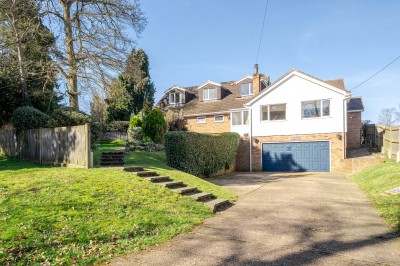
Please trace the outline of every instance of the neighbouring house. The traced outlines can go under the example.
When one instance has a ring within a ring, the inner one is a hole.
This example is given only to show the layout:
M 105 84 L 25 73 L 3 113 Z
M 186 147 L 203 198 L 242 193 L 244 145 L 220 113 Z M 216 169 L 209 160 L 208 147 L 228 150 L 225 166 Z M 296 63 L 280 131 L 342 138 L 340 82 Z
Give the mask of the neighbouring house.
M 246 76 L 238 81 L 219 82 L 209 81 L 199 86 L 185 87 L 174 86 L 167 90 L 156 106 L 165 112 L 171 110 L 183 113 L 189 131 L 205 133 L 238 132 L 242 138 L 236 163 L 238 170 L 251 171 L 333 171 L 340 167 L 339 162 L 346 157 L 346 150 L 360 147 L 361 113 L 364 109 L 361 97 L 353 97 L 345 88 L 343 79 L 327 80 L 322 80 L 297 70 L 293 69 L 271 84 L 269 77 L 258 72 L 258 65 L 255 65 L 253 76 Z

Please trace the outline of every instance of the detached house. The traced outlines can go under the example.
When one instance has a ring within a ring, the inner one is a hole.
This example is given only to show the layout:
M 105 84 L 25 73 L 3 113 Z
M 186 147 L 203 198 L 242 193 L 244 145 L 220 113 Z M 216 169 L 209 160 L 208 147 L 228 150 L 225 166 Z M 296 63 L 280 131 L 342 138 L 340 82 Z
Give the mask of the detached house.
M 200 86 L 188 87 L 182 87 L 174 86 L 167 91 L 157 106 L 164 111 L 170 110 L 181 111 L 186 119 L 189 131 L 204 133 L 238 132 L 242 138 L 238 154 L 237 165 L 237 170 L 264 171 L 332 171 L 339 167 L 339 160 L 345 158 L 347 149 L 358 148 L 360 144 L 361 128 L 361 113 L 364 109 L 361 97 L 351 97 L 351 93 L 345 89 L 343 79 L 329 80 L 322 80 L 294 69 L 285 74 L 271 84 L 269 77 L 258 73 L 258 65 L 255 65 L 253 76 L 247 76 L 237 81 L 221 82 L 208 81 Z

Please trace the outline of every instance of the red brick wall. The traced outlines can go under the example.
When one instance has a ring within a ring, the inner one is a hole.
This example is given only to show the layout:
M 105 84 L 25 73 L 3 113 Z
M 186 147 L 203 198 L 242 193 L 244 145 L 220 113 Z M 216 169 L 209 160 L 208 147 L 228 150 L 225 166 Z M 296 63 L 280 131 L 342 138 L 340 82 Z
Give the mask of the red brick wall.
M 361 116 L 361 112 L 349 112 L 347 116 L 347 149 L 353 149 L 360 148 L 361 142 L 361 131 L 362 125 Z

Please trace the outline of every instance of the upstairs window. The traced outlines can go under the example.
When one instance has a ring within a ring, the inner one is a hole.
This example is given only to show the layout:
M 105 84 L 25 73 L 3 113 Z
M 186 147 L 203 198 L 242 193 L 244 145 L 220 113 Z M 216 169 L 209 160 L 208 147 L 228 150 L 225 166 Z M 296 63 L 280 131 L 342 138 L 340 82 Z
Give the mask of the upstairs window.
M 233 126 L 242 125 L 248 125 L 249 123 L 249 112 L 247 111 L 238 111 L 236 112 L 232 112 L 231 114 L 232 124 Z
M 313 101 L 306 101 L 302 102 L 302 118 L 306 118 L 325 117 L 330 116 L 330 100 L 317 100 Z
M 217 89 L 215 88 L 206 88 L 204 89 L 203 90 L 203 100 L 213 100 L 217 99 Z
M 180 93 L 174 92 L 176 93 L 169 93 L 169 104 L 177 104 L 181 103 L 181 100 Z
M 261 120 L 264 121 L 281 120 L 285 120 L 286 118 L 286 104 L 275 104 L 273 105 L 269 105 L 261 106 Z
M 240 84 L 240 90 L 241 96 L 244 96 L 253 95 L 253 83 L 247 83 L 245 84 Z

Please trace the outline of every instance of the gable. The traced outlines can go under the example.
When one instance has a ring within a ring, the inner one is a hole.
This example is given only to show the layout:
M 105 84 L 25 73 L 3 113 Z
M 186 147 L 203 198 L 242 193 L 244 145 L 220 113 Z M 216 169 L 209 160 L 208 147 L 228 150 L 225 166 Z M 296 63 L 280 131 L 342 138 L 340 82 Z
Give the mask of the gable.
M 284 99 L 288 93 L 293 93 L 297 94 L 303 98 L 307 98 L 307 94 L 311 96 L 309 98 L 327 97 L 325 95 L 335 95 L 341 97 L 345 96 L 350 95 L 347 91 L 341 89 L 333 86 L 321 80 L 296 70 L 292 70 L 280 78 L 247 103 L 246 102 L 245 106 L 251 106 L 262 99 L 266 94 L 271 95 L 272 92 L 277 93 Z M 282 88 L 286 88 L 286 90 L 281 92 Z M 292 88 L 291 91 L 288 87 Z

